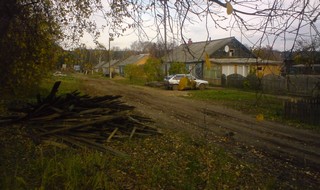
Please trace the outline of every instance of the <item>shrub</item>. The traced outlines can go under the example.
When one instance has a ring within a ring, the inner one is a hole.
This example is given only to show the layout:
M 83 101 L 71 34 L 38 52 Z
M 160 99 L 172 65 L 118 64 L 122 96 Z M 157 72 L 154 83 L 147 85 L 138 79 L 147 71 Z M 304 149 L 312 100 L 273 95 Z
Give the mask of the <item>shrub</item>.
M 149 58 L 146 63 L 143 67 L 144 73 L 146 77 L 147 82 L 154 81 L 159 81 L 163 79 L 163 74 L 161 66 L 162 66 L 161 60 L 156 58 Z
M 177 63 L 172 63 L 169 69 L 169 74 L 174 74 L 183 73 L 181 74 L 187 73 L 186 65 L 184 63 L 180 63 L 176 62 Z
M 254 74 L 249 74 L 245 79 L 243 82 L 243 85 L 245 89 L 255 90 L 259 90 L 261 87 L 261 85 L 259 81 L 260 79 Z
M 130 81 L 134 80 L 138 80 L 144 78 L 145 76 L 144 69 L 143 71 L 143 66 L 139 65 L 129 64 L 130 65 L 126 65 L 124 69 L 125 75 L 125 77 L 129 78 Z

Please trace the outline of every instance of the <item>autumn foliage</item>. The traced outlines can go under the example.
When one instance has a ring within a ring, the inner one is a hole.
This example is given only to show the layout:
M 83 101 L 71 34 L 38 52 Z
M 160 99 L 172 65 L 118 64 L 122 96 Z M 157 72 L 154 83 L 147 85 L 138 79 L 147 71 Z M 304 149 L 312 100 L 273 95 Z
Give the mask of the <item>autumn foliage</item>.
M 57 53 L 59 49 L 55 43 L 59 32 L 56 24 L 45 17 L 43 13 L 34 11 L 27 6 L 22 6 L 21 4 L 14 1 L 5 1 L 6 6 L 11 6 L 10 11 L 2 7 L 3 14 L 1 17 L 2 21 L 1 25 L 0 52 L 0 66 L 1 84 L 0 88 L 2 92 L 12 95 L 19 95 L 27 93 L 38 87 L 40 79 L 45 76 L 47 71 L 50 70 L 57 57 Z

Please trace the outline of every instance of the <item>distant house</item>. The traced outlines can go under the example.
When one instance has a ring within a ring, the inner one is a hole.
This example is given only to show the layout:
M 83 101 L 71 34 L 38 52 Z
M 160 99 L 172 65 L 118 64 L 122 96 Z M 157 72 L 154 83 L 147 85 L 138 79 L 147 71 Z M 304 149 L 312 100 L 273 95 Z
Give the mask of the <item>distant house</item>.
M 245 77 L 251 72 L 255 72 L 258 76 L 265 75 L 272 73 L 279 75 L 280 73 L 280 66 L 283 62 L 262 60 L 258 58 L 245 46 L 234 37 L 201 42 L 193 42 L 189 41 L 188 44 L 183 44 L 179 46 L 172 51 L 164 58 L 165 62 L 165 68 L 168 72 L 170 64 L 176 62 L 185 63 L 187 68 L 190 72 L 190 73 L 199 78 L 207 80 L 212 84 L 221 85 L 222 76 L 227 76 L 235 74 L 241 75 Z
M 96 72 L 101 72 L 102 70 L 102 65 L 106 64 L 105 63 L 104 61 L 99 60 L 98 64 L 93 67 L 93 70 Z
M 126 65 L 130 64 L 141 65 L 145 64 L 148 58 L 149 60 L 150 56 L 149 54 L 140 54 L 138 55 L 133 55 L 122 61 L 118 61 L 120 62 L 118 63 L 116 68 L 118 69 L 120 75 L 123 76 L 124 76 L 125 72 L 124 74 L 124 69 Z
M 105 62 L 107 63 L 103 62 L 105 63 L 101 66 L 103 74 L 105 75 L 109 75 L 110 71 L 108 70 L 110 69 L 112 73 L 119 73 L 117 67 L 117 63 L 118 65 L 119 60 L 112 60 L 109 62 Z

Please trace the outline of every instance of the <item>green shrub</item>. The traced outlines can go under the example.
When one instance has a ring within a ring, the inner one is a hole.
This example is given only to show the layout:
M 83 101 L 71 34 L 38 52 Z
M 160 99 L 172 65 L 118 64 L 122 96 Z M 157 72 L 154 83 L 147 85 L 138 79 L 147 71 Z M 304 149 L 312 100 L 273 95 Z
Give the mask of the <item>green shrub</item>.
M 161 60 L 156 58 L 149 58 L 146 63 L 143 67 L 147 82 L 154 81 L 158 81 L 162 80 L 164 76 L 163 73 L 161 66 L 162 66 Z
M 257 90 L 261 89 L 261 85 L 259 81 L 260 79 L 253 73 L 252 73 L 248 75 L 245 79 L 243 83 L 244 90 L 245 89 L 253 90 Z
M 169 74 L 179 74 L 179 73 L 183 74 L 188 72 L 186 68 L 186 65 L 184 63 L 180 63 L 176 62 L 174 64 L 173 62 L 170 66 L 169 70 Z
M 125 77 L 129 78 L 130 81 L 134 80 L 141 79 L 145 78 L 145 74 L 143 68 L 143 66 L 139 65 L 131 64 L 127 64 L 129 65 L 126 65 L 124 69 Z

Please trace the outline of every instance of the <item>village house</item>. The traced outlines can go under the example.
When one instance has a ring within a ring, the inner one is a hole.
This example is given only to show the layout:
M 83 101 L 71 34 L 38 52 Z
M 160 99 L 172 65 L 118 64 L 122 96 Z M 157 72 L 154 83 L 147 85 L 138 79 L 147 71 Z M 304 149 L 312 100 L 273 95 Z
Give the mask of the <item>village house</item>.
M 100 58 L 98 64 L 96 64 L 93 68 L 94 72 L 102 72 L 102 65 L 106 64 L 105 63 L 103 60 L 102 62 Z
M 118 68 L 118 66 L 117 66 L 119 62 L 119 60 L 110 60 L 112 61 L 108 62 L 105 63 L 101 66 L 103 74 L 106 76 L 109 76 L 110 72 L 110 70 L 112 74 L 117 73 L 119 73 Z
M 124 69 L 126 65 L 130 64 L 141 65 L 145 64 L 146 62 L 150 57 L 150 55 L 148 54 L 139 54 L 137 55 L 133 55 L 129 57 L 128 58 L 123 60 L 118 63 L 116 68 L 118 72 L 121 76 L 124 76 L 125 72 L 124 74 Z
M 169 69 L 171 64 L 176 62 L 185 63 L 187 68 L 190 72 L 190 73 L 198 78 L 208 80 L 210 84 L 218 85 L 222 85 L 222 79 L 235 74 L 245 77 L 249 75 L 247 74 L 254 73 L 260 77 L 271 74 L 280 75 L 280 73 L 282 62 L 278 61 L 263 60 L 257 57 L 245 46 L 234 37 L 220 39 L 200 42 L 192 42 L 191 38 L 187 44 L 183 44 L 174 49 L 164 58 L 165 62 L 164 66 L 166 73 Z
M 109 75 L 109 69 L 110 69 L 112 73 L 119 73 L 118 69 L 117 64 L 119 61 L 120 60 L 112 60 L 109 62 L 110 61 L 104 62 L 106 61 L 100 61 L 99 59 L 99 63 L 93 67 L 93 70 L 96 72 L 102 72 L 105 76 Z

